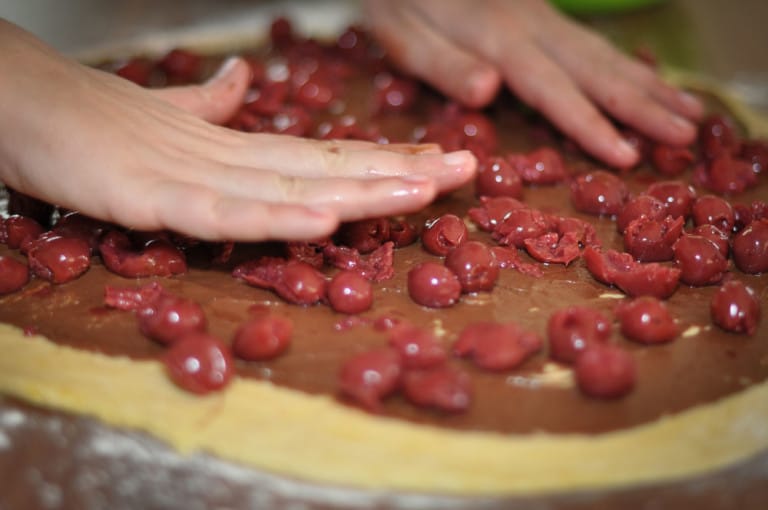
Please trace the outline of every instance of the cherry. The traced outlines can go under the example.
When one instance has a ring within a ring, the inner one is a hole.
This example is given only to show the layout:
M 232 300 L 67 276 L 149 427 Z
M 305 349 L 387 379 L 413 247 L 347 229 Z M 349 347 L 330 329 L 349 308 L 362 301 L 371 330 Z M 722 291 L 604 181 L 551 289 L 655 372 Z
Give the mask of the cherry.
M 368 410 L 377 411 L 381 406 L 382 399 L 393 393 L 399 387 L 402 370 L 401 357 L 397 352 L 390 348 L 380 348 L 375 350 L 365 351 L 355 355 L 344 362 L 339 372 L 339 385 L 341 393 L 349 397 Z
M 373 113 L 401 113 L 410 110 L 413 106 L 417 97 L 418 85 L 414 80 L 394 75 L 388 72 L 382 72 L 374 76 L 373 83 L 374 83 L 373 92 L 373 102 L 372 109 Z
M 29 280 L 29 269 L 27 265 L 12 258 L 7 256 L 0 255 L 0 295 L 16 292 L 25 286 Z
M 239 326 L 234 335 L 232 349 L 235 356 L 241 359 L 249 361 L 259 361 L 273 359 L 287 350 L 290 344 L 293 331 L 293 323 L 287 318 L 276 315 L 266 315 L 249 319 Z
M 181 48 L 176 48 L 167 53 L 157 64 L 166 74 L 171 83 L 188 83 L 198 81 L 203 65 L 203 59 L 201 55 Z
M 602 215 L 614 215 L 620 213 L 628 197 L 628 191 L 624 182 L 614 174 L 599 169 L 576 177 L 571 184 L 571 200 L 575 208 L 579 211 L 591 214 Z
M 458 277 L 448 268 L 436 262 L 428 261 L 419 264 L 409 271 L 407 283 L 409 294 L 414 301 L 421 305 L 434 308 L 447 307 L 453 305 L 459 300 L 462 288 Z
M 136 57 L 137 58 L 132 58 L 124 62 L 118 67 L 114 71 L 116 75 L 128 80 L 140 86 L 145 87 L 149 86 L 154 65 L 152 61 L 146 58 Z
M 693 162 L 695 158 L 694 154 L 689 148 L 685 147 L 670 146 L 665 144 L 656 144 L 651 151 L 651 161 L 655 168 L 661 173 L 668 176 L 675 176 L 684 172 Z
M 768 272 L 768 219 L 763 219 L 751 223 L 734 237 L 732 245 L 734 262 L 739 269 L 746 273 L 754 274 Z
M 673 294 L 679 285 L 680 269 L 665 266 L 657 263 L 639 263 L 628 253 L 621 253 L 614 250 L 609 250 L 602 252 L 592 247 L 586 247 L 583 253 L 584 259 L 588 270 L 597 280 L 610 285 L 615 285 L 627 294 L 634 297 L 645 295 L 655 296 L 660 299 L 665 299 Z
M 729 116 L 718 114 L 711 114 L 700 124 L 698 136 L 704 155 L 709 158 L 713 158 L 723 153 L 732 153 L 738 146 L 738 140 L 736 132 L 736 128 L 733 121 Z
M 196 394 L 203 394 L 223 389 L 229 382 L 233 374 L 233 360 L 228 346 L 217 338 L 209 334 L 201 332 L 195 332 L 187 335 L 174 342 L 162 358 L 168 373 L 173 382 L 183 389 Z
M 516 199 L 509 197 L 493 197 L 481 196 L 479 199 L 482 206 L 470 208 L 468 212 L 469 217 L 482 231 L 493 231 L 507 218 L 512 210 L 518 209 L 527 207 L 523 203 Z
M 404 374 L 402 383 L 404 396 L 415 405 L 452 413 L 464 412 L 470 407 L 472 399 L 471 379 L 466 373 L 447 366 L 442 366 L 426 370 L 409 370 Z
M 87 242 L 77 238 L 68 238 L 51 234 L 42 236 L 28 244 L 27 253 L 30 269 L 39 277 L 57 284 L 66 283 L 79 277 L 90 268 L 90 247 Z
M 150 306 L 158 300 L 165 294 L 165 289 L 158 283 L 154 281 L 138 287 L 125 288 L 119 287 L 114 287 L 110 285 L 105 285 L 104 302 L 106 306 L 126 311 L 135 311 Z
M 695 182 L 719 194 L 738 194 L 754 186 L 758 180 L 758 176 L 753 170 L 752 161 L 736 158 L 728 153 L 722 153 L 698 167 L 694 175 Z
M 356 271 L 344 270 L 336 274 L 327 285 L 327 298 L 331 307 L 337 312 L 349 314 L 356 314 L 368 310 L 372 306 L 373 300 L 373 291 L 371 282 Z
M 339 230 L 338 237 L 341 244 L 348 246 L 357 250 L 361 253 L 365 254 L 373 251 L 389 239 L 390 235 L 390 222 L 385 218 L 374 218 L 347 223 L 343 224 Z
M 757 174 L 761 174 L 767 170 L 768 170 L 768 141 L 760 140 L 746 140 L 741 142 L 741 148 L 739 152 L 739 157 L 750 162 L 754 173 Z
M 568 173 L 561 155 L 555 150 L 550 147 L 542 147 L 525 154 L 511 154 L 507 155 L 507 159 L 520 176 L 523 181 L 528 184 L 539 185 L 549 185 L 558 183 L 563 181 L 568 177 Z
M 641 194 L 629 200 L 616 218 L 616 225 L 617 229 L 620 233 L 624 233 L 629 224 L 634 220 L 644 216 L 652 220 L 663 220 L 668 214 L 667 208 L 663 202 L 654 196 L 647 194 Z
M 529 255 L 540 262 L 549 263 L 561 263 L 567 266 L 573 261 L 579 257 L 581 252 L 579 247 L 578 234 L 572 232 L 566 233 L 562 236 L 555 232 L 548 232 L 536 238 L 529 238 L 524 240 L 524 246 Z
M 680 270 L 680 280 L 690 285 L 698 286 L 712 284 L 721 281 L 728 267 L 728 262 L 718 246 L 710 240 L 702 236 L 692 235 L 683 235 L 674 245 L 674 256 L 677 266 Z
M 416 368 L 429 368 L 443 363 L 446 358 L 446 353 L 444 348 L 430 330 L 425 329 L 406 324 L 389 328 L 388 339 L 389 345 L 395 349 L 400 355 L 404 366 L 409 369 Z
M 502 196 L 507 196 L 517 198 L 522 197 L 522 181 L 518 173 L 506 160 L 499 157 L 492 157 L 485 161 L 479 166 L 477 176 L 475 182 L 475 194 L 478 196 L 487 196 L 491 197 Z
M 558 310 L 551 314 L 548 322 L 547 331 L 549 342 L 549 353 L 552 358 L 558 361 L 569 364 L 574 363 L 579 356 L 589 348 L 596 344 L 607 342 L 611 336 L 612 328 L 610 320 L 600 311 L 584 306 L 570 306 L 570 307 Z
M 553 226 L 551 219 L 539 210 L 525 207 L 511 210 L 506 215 L 504 220 L 495 229 L 492 234 L 494 239 L 501 245 L 508 245 L 520 248 L 525 247 L 525 239 L 537 238 L 549 232 Z
M 278 295 L 287 301 L 294 304 L 307 305 L 316 303 L 321 300 L 326 296 L 326 289 L 327 283 L 324 275 L 310 265 L 299 261 L 288 261 L 282 269 L 280 280 L 275 283 L 273 288 Z
M 164 294 L 139 309 L 137 314 L 139 329 L 145 336 L 163 344 L 172 344 L 189 333 L 205 332 L 207 327 L 205 312 L 199 304 L 192 300 L 168 294 Z
M 128 278 L 156 276 L 168 276 L 185 273 L 187 269 L 186 260 L 183 253 L 169 242 L 161 237 L 152 239 L 141 246 L 136 246 L 125 233 L 117 231 L 109 231 L 102 239 L 99 245 L 99 249 L 105 266 L 111 271 L 121 276 Z
M 593 347 L 584 352 L 576 361 L 575 368 L 575 375 L 578 386 L 583 393 L 589 396 L 599 398 L 619 398 L 629 393 L 634 388 L 636 376 L 635 364 L 633 358 L 626 352 L 616 347 L 607 345 Z
M 390 221 L 389 240 L 393 242 L 395 248 L 401 248 L 412 244 L 417 240 L 419 233 L 415 226 L 411 223 L 402 219 L 394 219 Z
M 629 339 L 646 344 L 656 344 L 670 342 L 678 335 L 678 329 L 669 311 L 664 303 L 655 297 L 646 296 L 620 303 L 616 308 L 615 313 L 620 323 L 621 333 Z
M 760 304 L 754 290 L 738 280 L 731 280 L 724 283 L 714 294 L 710 306 L 711 317 L 714 323 L 726 331 L 751 335 L 755 332 L 761 315 Z
M 653 262 L 670 260 L 673 256 L 673 245 L 679 238 L 683 230 L 684 219 L 680 217 L 675 218 L 668 216 L 662 220 L 657 220 L 643 216 L 632 221 L 628 226 L 624 234 L 624 244 L 626 251 L 633 255 L 636 260 L 644 262 Z
M 691 230 L 690 234 L 704 237 L 716 244 L 723 257 L 727 258 L 730 250 L 730 240 L 729 235 L 713 225 L 703 224 Z
M 714 195 L 705 195 L 696 199 L 693 204 L 692 210 L 692 214 L 694 225 L 712 224 L 724 232 L 731 232 L 735 223 L 734 211 L 729 202 L 722 198 Z
M 465 357 L 469 355 L 477 366 L 489 370 L 508 370 L 519 366 L 541 349 L 542 343 L 538 335 L 532 332 L 523 330 L 520 326 L 514 323 L 476 322 L 468 325 L 463 329 L 453 346 L 453 350 L 456 355 Z
M 646 192 L 647 194 L 656 198 L 666 205 L 668 214 L 674 217 L 680 217 L 687 218 L 691 213 L 693 203 L 696 198 L 696 193 L 693 187 L 681 181 L 660 181 L 650 185 Z
M 30 241 L 38 238 L 44 231 L 43 227 L 35 220 L 29 217 L 20 215 L 12 215 L 5 219 L 3 230 L 4 232 L 4 241 L 10 249 L 18 249 Z
M 427 251 L 435 255 L 444 256 L 467 240 L 468 234 L 468 230 L 462 219 L 453 214 L 445 214 L 437 218 L 433 219 L 427 221 L 422 232 L 422 244 Z
M 486 244 L 479 241 L 467 241 L 457 247 L 446 256 L 445 264 L 458 278 L 463 292 L 491 291 L 499 275 L 499 268 L 496 263 L 494 254 Z

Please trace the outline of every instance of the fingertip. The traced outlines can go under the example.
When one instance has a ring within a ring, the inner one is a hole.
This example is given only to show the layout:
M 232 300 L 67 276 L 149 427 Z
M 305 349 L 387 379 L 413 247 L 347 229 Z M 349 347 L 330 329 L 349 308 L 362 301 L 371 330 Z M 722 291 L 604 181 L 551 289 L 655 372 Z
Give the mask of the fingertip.
M 702 101 L 692 93 L 685 91 L 678 91 L 678 98 L 684 110 L 684 114 L 693 120 L 697 121 L 702 119 L 705 113 L 705 108 Z
M 630 168 L 637 164 L 640 158 L 640 156 L 636 148 L 626 140 L 619 137 L 612 147 L 607 157 L 605 158 L 606 162 L 618 168 Z
M 479 108 L 487 105 L 495 98 L 501 85 L 501 76 L 495 68 L 487 65 L 483 65 L 470 70 L 459 99 L 467 106 L 474 108 Z

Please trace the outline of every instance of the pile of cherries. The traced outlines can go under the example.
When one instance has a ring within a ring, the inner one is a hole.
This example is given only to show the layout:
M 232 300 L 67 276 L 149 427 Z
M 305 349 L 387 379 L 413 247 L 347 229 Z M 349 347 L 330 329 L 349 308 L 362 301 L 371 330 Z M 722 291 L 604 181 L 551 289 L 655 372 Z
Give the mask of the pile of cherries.
M 324 304 L 381 332 L 387 342 L 380 348 L 355 354 L 339 370 L 339 392 L 369 410 L 379 410 L 384 399 L 398 391 L 416 405 L 453 413 L 467 410 L 472 400 L 471 378 L 450 357 L 467 359 L 483 370 L 512 371 L 545 348 L 552 361 L 573 366 L 577 385 L 587 395 L 608 399 L 625 395 L 634 387 L 636 375 L 632 357 L 611 341 L 614 319 L 625 338 L 645 344 L 670 343 L 681 333 L 664 302 L 680 286 L 720 285 L 711 302 L 712 321 L 727 332 L 753 334 L 760 318 L 760 303 L 752 290 L 732 275 L 731 263 L 744 274 L 768 272 L 768 206 L 765 202 L 731 203 L 721 195 L 733 196 L 757 184 L 768 167 L 768 144 L 741 138 L 729 117 L 713 114 L 702 123 L 697 147 L 672 147 L 652 142 L 633 132 L 626 133 L 643 155 L 643 162 L 665 177 L 634 196 L 618 174 L 593 167 L 574 174 L 561 153 L 546 145 L 526 153 L 499 154 L 496 127 L 486 114 L 447 101 L 427 112 L 427 121 L 400 140 L 385 139 L 375 121 L 382 116 L 413 111 L 422 85 L 394 71 L 366 32 L 351 26 L 330 45 L 296 35 L 287 19 L 276 19 L 271 28 L 271 46 L 265 55 L 246 55 L 253 76 L 245 103 L 226 125 L 242 131 L 282 133 L 320 138 L 439 143 L 445 150 L 470 149 L 480 161 L 475 190 L 478 201 L 465 215 L 443 214 L 419 226 L 400 219 L 375 218 L 343 225 L 331 238 L 285 244 L 282 256 L 263 257 L 238 265 L 231 274 L 247 284 L 272 291 L 287 302 L 303 306 Z M 61 285 L 86 273 L 96 255 L 108 270 L 127 278 L 169 277 L 187 272 L 186 250 L 202 242 L 163 232 L 132 232 L 64 210 L 50 227 L 51 207 L 10 190 L 9 217 L 0 221 L 0 240 L 20 256 L 0 256 L 0 295 L 22 290 L 32 276 Z M 407 291 L 417 305 L 442 309 L 460 302 L 463 295 L 492 291 L 503 269 L 512 268 L 532 277 L 543 276 L 542 264 L 572 264 L 581 257 L 593 278 L 628 295 L 609 317 L 591 308 L 576 305 L 550 314 L 545 339 L 512 323 L 473 323 L 443 340 L 429 330 L 385 317 L 370 319 L 357 315 L 372 309 L 375 284 L 393 277 L 395 250 L 418 242 L 433 257 L 408 270 Z M 284 317 L 263 314 L 247 320 L 228 343 L 209 334 L 201 305 L 170 293 L 156 282 L 133 288 L 105 288 L 106 306 L 135 313 L 138 329 L 148 338 L 169 347 L 164 357 L 170 375 L 178 385 L 197 394 L 222 388 L 230 381 L 234 359 L 269 360 L 287 351 L 294 326 Z M 208 60 L 193 52 L 176 48 L 157 60 L 137 56 L 113 68 L 117 74 L 145 87 L 200 82 L 208 71 Z M 581 213 L 614 217 L 625 251 L 603 249 L 593 226 L 580 218 L 552 215 L 522 202 L 525 186 L 568 186 L 573 207 Z M 370 78 L 369 118 L 364 122 L 341 112 L 349 77 Z M 234 244 L 210 245 L 213 260 L 227 263 Z M 678 179 L 685 172 L 692 174 L 692 184 Z M 483 234 L 470 236 L 469 222 Z

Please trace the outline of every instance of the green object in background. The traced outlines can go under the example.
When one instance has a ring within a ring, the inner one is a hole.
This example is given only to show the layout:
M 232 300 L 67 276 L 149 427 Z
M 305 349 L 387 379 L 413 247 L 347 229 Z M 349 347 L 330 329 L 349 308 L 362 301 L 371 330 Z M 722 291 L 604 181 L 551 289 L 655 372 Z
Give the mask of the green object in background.
M 664 0 L 551 0 L 552 3 L 564 11 L 576 14 L 594 14 L 616 12 L 624 11 L 660 3 Z

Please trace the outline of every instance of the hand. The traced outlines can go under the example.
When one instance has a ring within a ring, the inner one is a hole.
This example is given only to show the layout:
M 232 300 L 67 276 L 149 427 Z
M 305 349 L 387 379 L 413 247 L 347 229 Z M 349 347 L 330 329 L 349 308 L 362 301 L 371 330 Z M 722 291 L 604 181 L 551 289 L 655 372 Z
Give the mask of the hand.
M 647 66 L 626 56 L 596 34 L 561 15 L 544 0 L 453 0 L 448 2 L 437 0 L 367 0 L 364 4 L 371 29 L 392 58 L 405 70 L 428 82 L 446 94 L 470 106 L 479 107 L 491 102 L 503 82 L 523 101 L 543 114 L 567 136 L 579 143 L 587 152 L 613 166 L 626 167 L 635 164 L 640 156 L 620 135 L 604 114 L 610 115 L 653 139 L 673 145 L 690 144 L 696 136 L 694 122 L 703 115 L 702 105 L 694 98 L 664 83 L 654 71 Z
M 311 239 L 330 234 L 342 221 L 409 212 L 427 205 L 439 192 L 461 186 L 474 176 L 476 161 L 468 151 L 442 154 L 437 146 L 383 145 L 358 141 L 318 141 L 279 135 L 241 133 L 209 123 L 227 119 L 243 101 L 249 78 L 248 64 L 238 59 L 230 60 L 211 81 L 201 86 L 148 91 L 118 77 L 67 60 L 19 28 L 0 20 L 0 61 L 5 72 L 0 83 L 0 120 L 5 128 L 0 141 L 0 181 L 21 192 L 91 216 L 141 230 L 169 229 L 202 239 L 215 240 Z

